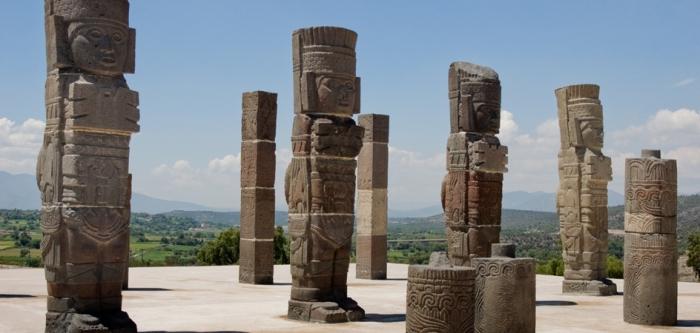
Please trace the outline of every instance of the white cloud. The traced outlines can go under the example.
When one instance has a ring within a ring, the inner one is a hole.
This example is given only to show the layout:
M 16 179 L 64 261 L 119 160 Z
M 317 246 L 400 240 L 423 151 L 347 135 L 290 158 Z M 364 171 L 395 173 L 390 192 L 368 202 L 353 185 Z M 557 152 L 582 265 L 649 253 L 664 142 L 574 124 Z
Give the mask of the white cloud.
M 12 173 L 35 173 L 36 158 L 42 143 L 44 122 L 36 119 L 30 118 L 19 124 L 7 118 L 0 117 L 0 170 Z
M 209 161 L 208 165 L 208 169 L 213 172 L 234 172 L 240 170 L 241 157 L 240 153 L 235 155 L 231 154 L 227 155 L 221 158 L 216 158 Z
M 686 78 L 674 84 L 675 87 L 682 87 L 687 86 L 693 84 L 696 80 L 696 78 Z
M 501 117 L 501 125 L 498 137 L 504 142 L 509 142 L 512 138 L 517 132 L 519 128 L 516 122 L 515 123 L 514 117 L 512 113 L 506 110 L 502 110 Z

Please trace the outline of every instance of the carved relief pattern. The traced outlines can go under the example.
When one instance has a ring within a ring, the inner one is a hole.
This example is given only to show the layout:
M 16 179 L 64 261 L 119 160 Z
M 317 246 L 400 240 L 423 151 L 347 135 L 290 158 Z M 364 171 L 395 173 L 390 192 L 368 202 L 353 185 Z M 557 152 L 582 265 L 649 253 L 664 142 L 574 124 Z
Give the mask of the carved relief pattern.
M 407 290 L 406 332 L 415 333 L 444 332 L 442 333 L 474 332 L 474 270 L 470 268 L 442 268 L 414 265 L 409 267 Z
M 626 159 L 625 168 L 625 252 L 624 265 L 625 272 L 624 297 L 624 320 L 630 323 L 650 325 L 675 325 L 677 318 L 677 268 L 676 220 L 677 202 L 677 179 L 676 160 L 660 159 L 660 151 L 643 151 L 641 158 Z
M 449 78 L 449 86 L 451 130 L 447 146 L 447 174 L 443 181 L 441 197 L 448 237 L 448 255 L 453 265 L 468 265 L 471 258 L 490 255 L 491 242 L 499 242 L 503 173 L 507 172 L 507 147 L 501 145 L 496 135 L 500 127 L 500 82 L 495 71 L 489 68 L 467 63 L 457 62 L 450 65 Z

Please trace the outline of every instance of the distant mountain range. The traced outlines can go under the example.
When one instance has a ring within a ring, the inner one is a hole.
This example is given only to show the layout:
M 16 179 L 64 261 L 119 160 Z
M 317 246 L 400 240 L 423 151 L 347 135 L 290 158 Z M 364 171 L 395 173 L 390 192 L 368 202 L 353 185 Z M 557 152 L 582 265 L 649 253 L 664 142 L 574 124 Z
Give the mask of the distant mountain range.
M 0 171 L 0 209 L 38 209 L 40 205 L 39 195 L 34 175 L 24 174 L 12 174 Z M 214 213 L 218 212 L 225 213 L 222 209 L 217 209 L 194 203 L 161 199 L 134 192 L 132 200 L 132 211 L 152 214 L 179 211 Z M 506 209 L 551 212 L 555 211 L 556 193 L 515 191 L 504 193 L 503 200 L 503 208 Z M 389 209 L 388 215 L 393 218 L 418 217 L 427 217 L 442 213 L 442 208 L 438 201 L 438 204 L 416 209 L 404 210 L 397 210 Z M 609 191 L 609 206 L 623 205 L 624 201 L 623 195 L 613 191 Z M 239 220 L 233 216 L 226 216 L 227 221 L 232 218 Z

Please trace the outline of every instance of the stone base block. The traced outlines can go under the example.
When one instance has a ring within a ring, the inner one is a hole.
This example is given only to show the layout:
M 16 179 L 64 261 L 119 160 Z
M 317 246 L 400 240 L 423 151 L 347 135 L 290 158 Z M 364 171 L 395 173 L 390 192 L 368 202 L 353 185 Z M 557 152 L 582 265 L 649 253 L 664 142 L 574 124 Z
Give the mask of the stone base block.
M 131 320 L 126 312 L 119 311 L 99 314 L 85 314 L 61 312 L 47 312 L 46 317 L 46 333 L 63 333 L 67 332 L 74 333 L 137 333 L 137 325 Z
M 617 294 L 617 288 L 615 283 L 607 279 L 602 280 L 564 280 L 562 291 L 565 294 L 583 295 L 594 296 L 609 296 Z
M 274 258 L 274 244 L 273 240 L 263 240 L 241 239 L 240 244 L 239 275 L 239 283 L 258 284 L 273 284 Z
M 386 279 L 387 263 L 387 235 L 379 235 L 367 236 L 357 235 L 357 256 L 356 277 L 359 279 Z
M 337 323 L 351 321 L 358 321 L 364 319 L 365 313 L 363 309 L 351 298 L 347 298 L 342 302 L 308 302 L 304 301 L 290 300 L 288 304 L 288 319 L 325 323 Z

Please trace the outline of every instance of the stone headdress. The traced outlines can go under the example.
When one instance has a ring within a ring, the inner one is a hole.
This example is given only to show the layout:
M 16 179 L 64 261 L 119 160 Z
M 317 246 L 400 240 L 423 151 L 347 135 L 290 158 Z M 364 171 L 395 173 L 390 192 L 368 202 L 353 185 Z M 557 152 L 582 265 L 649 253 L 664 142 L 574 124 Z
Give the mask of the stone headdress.
M 603 120 L 602 107 L 599 97 L 599 86 L 594 84 L 580 84 L 563 87 L 556 90 L 555 94 L 557 98 L 558 116 L 560 129 L 561 145 L 562 149 L 573 147 L 580 147 L 584 146 L 581 134 L 580 123 L 585 120 Z
M 127 50 L 126 62 L 122 71 L 126 73 L 133 73 L 135 65 L 135 29 L 129 29 L 129 0 L 47 0 L 45 4 L 45 26 L 47 41 L 47 65 L 49 71 L 59 68 L 68 68 L 74 66 L 70 48 L 72 33 L 76 28 L 70 24 L 94 23 L 114 25 L 122 27 L 128 31 Z
M 295 113 L 314 113 L 317 109 L 317 96 L 316 77 L 325 75 L 355 80 L 356 94 L 356 100 L 354 113 L 359 113 L 360 85 L 360 78 L 356 76 L 356 61 L 355 48 L 357 35 L 354 31 L 337 27 L 311 27 L 294 31 L 292 36 L 293 40 L 293 66 L 295 97 Z
M 500 81 L 498 74 L 491 68 L 466 62 L 453 62 L 450 66 L 448 78 L 450 106 L 451 124 L 451 132 L 454 133 L 462 131 L 469 132 L 477 132 L 476 116 L 475 112 L 472 108 L 473 101 L 496 103 L 500 109 L 501 91 Z

